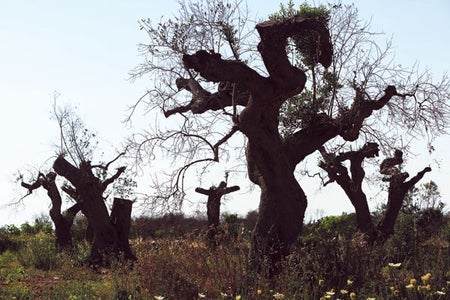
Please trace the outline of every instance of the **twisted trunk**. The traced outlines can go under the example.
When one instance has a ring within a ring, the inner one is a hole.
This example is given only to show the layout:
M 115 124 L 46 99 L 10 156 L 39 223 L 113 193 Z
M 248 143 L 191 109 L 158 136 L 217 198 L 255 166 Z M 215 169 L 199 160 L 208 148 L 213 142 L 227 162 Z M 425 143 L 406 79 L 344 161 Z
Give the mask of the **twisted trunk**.
M 21 186 L 28 189 L 30 195 L 33 190 L 42 186 L 47 192 L 47 194 L 51 201 L 52 205 L 49 214 L 55 226 L 55 245 L 58 250 L 68 249 L 72 247 L 71 227 L 75 216 L 80 210 L 81 206 L 77 203 L 71 207 L 65 212 L 62 215 L 61 211 L 62 201 L 61 195 L 56 185 L 55 181 L 56 173 L 51 172 L 44 176 L 42 173 L 39 173 L 37 180 L 32 184 L 28 184 L 22 181 Z
M 259 186 L 261 190 L 258 221 L 252 235 L 252 245 L 250 253 L 251 266 L 256 269 L 258 273 L 271 277 L 277 274 L 280 270 L 280 261 L 289 254 L 290 248 L 297 238 L 301 231 L 305 212 L 307 205 L 307 199 L 305 194 L 294 176 L 295 162 L 291 160 L 289 153 L 278 131 L 278 107 L 261 105 L 261 103 L 272 103 L 268 101 L 260 101 L 256 106 L 251 100 L 240 116 L 240 130 L 248 136 L 247 155 L 248 174 L 251 181 Z
M 192 93 L 192 101 L 187 105 L 176 107 L 165 112 L 166 116 L 189 111 L 196 114 L 233 106 L 233 127 L 241 131 L 248 139 L 247 154 L 249 178 L 260 187 L 261 193 L 258 222 L 254 231 L 251 253 L 251 260 L 262 274 L 263 262 L 268 262 L 268 275 L 272 276 L 278 272 L 280 260 L 289 253 L 289 249 L 301 231 L 307 203 L 306 196 L 294 176 L 295 166 L 307 156 L 319 149 L 326 142 L 338 136 L 347 141 L 356 140 L 365 121 L 374 111 L 382 109 L 393 96 L 406 97 L 407 95 L 397 93 L 395 86 L 387 86 L 382 96 L 376 100 L 363 100 L 357 94 L 353 105 L 334 118 L 322 113 L 313 114 L 309 123 L 293 134 L 282 139 L 278 131 L 279 109 L 286 100 L 301 93 L 306 83 L 306 73 L 292 64 L 286 53 L 287 39 L 310 29 L 318 33 L 317 60 L 326 68 L 332 64 L 333 52 L 327 27 L 318 20 L 293 17 L 282 21 L 269 21 L 258 24 L 256 28 L 261 38 L 258 48 L 269 76 L 264 77 L 241 61 L 222 59 L 219 54 L 202 50 L 190 55 L 183 55 L 183 63 L 185 68 L 194 70 L 209 82 L 234 84 L 233 92 L 230 96 L 226 89 L 213 93 L 204 90 L 198 81 L 193 78 L 179 78 L 176 85 Z M 366 230 L 371 230 L 364 199 L 356 202 L 359 211 L 364 211 L 364 216 L 359 221 Z M 238 116 L 235 105 L 241 105 L 245 107 Z M 216 152 L 214 160 L 218 160 Z
M 318 166 L 328 172 L 329 180 L 326 184 L 336 181 L 345 192 L 355 209 L 358 229 L 365 234 L 368 242 L 372 244 L 376 242 L 382 244 L 393 234 L 395 222 L 403 204 L 403 201 L 407 193 L 426 173 L 432 170 L 428 167 L 424 169 L 415 176 L 406 182 L 409 173 L 399 173 L 399 169 L 393 166 L 403 163 L 403 160 L 394 160 L 390 158 L 385 159 L 380 166 L 380 170 L 384 170 L 383 166 L 389 164 L 390 169 L 395 169 L 392 175 L 386 177 L 382 180 L 390 182 L 389 186 L 387 206 L 379 223 L 375 226 L 372 220 L 368 205 L 367 198 L 362 188 L 362 183 L 365 176 L 365 172 L 362 165 L 364 159 L 378 156 L 379 148 L 379 144 L 368 142 L 360 149 L 356 151 L 349 151 L 336 155 L 326 152 L 325 148 L 321 146 L 320 151 L 323 159 Z M 351 178 L 347 168 L 341 163 L 346 160 L 350 160 L 350 166 Z M 396 149 L 396 153 L 402 152 Z
M 250 258 L 251 266 L 261 274 L 270 278 L 279 273 L 282 259 L 287 256 L 292 245 L 296 240 L 302 229 L 304 216 L 307 205 L 307 199 L 305 194 L 295 178 L 292 169 L 283 154 L 275 150 L 277 147 L 273 147 L 275 151 L 266 151 L 268 146 L 256 145 L 250 142 L 247 149 L 247 155 L 249 171 L 252 181 L 258 185 L 261 190 L 258 219 L 252 235 L 252 244 L 250 254 Z M 259 171 L 259 166 L 265 162 L 269 168 L 265 170 L 263 176 Z
M 377 226 L 377 228 L 379 231 L 379 239 L 381 243 L 384 243 L 390 235 L 391 236 L 394 232 L 395 222 L 403 204 L 403 201 L 408 191 L 417 183 L 421 180 L 426 173 L 431 171 L 431 167 L 426 167 L 409 180 L 407 181 L 403 181 L 408 177 L 408 173 L 401 173 L 397 175 L 392 176 L 390 179 L 387 207 L 384 213 Z
M 82 163 L 78 169 L 72 165 L 62 157 L 58 157 L 55 161 L 53 167 L 56 172 L 67 179 L 75 188 L 78 193 L 82 210 L 88 220 L 89 224 L 92 228 L 94 237 L 91 250 L 90 259 L 92 263 L 96 264 L 102 262 L 102 255 L 106 254 L 112 251 L 117 251 L 119 242 L 117 233 L 110 221 L 108 211 L 103 198 L 103 192 L 102 185 L 99 179 L 94 176 L 89 163 Z

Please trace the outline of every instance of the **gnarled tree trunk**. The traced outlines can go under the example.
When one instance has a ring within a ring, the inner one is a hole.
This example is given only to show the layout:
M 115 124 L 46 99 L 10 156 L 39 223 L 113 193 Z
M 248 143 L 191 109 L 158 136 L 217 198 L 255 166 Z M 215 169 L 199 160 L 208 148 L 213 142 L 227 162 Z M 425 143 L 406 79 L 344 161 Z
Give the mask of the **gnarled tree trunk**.
M 259 186 L 261 190 L 258 219 L 252 235 L 252 245 L 250 255 L 250 263 L 260 274 L 271 277 L 279 272 L 281 259 L 289 253 L 290 248 L 297 238 L 301 231 L 305 212 L 307 205 L 307 198 L 294 176 L 293 167 L 289 162 L 287 156 L 281 149 L 281 143 L 275 144 L 255 144 L 249 141 L 247 149 L 247 160 L 250 179 Z
M 119 243 L 118 235 L 110 220 L 107 208 L 103 198 L 103 189 L 101 181 L 93 175 L 90 164 L 87 162 L 82 163 L 78 169 L 60 156 L 55 161 L 53 165 L 54 170 L 60 175 L 66 178 L 75 188 L 79 196 L 81 207 L 93 231 L 94 237 L 91 250 L 90 259 L 93 264 L 102 262 L 102 256 L 117 251 Z
M 75 215 L 80 211 L 81 207 L 80 203 L 75 204 L 62 214 L 61 212 L 62 200 L 61 195 L 55 183 L 56 174 L 54 172 L 50 172 L 45 176 L 40 172 L 37 179 L 33 184 L 28 184 L 22 181 L 21 185 L 29 190 L 29 194 L 31 194 L 33 190 L 42 186 L 47 192 L 52 204 L 49 214 L 55 226 L 55 245 L 58 250 L 68 249 L 72 247 L 72 242 L 71 229 Z
M 390 182 L 389 186 L 387 206 L 385 212 L 377 225 L 377 229 L 379 230 L 379 239 L 381 243 L 384 243 L 390 235 L 391 236 L 394 232 L 395 222 L 403 204 L 403 201 L 407 193 L 415 184 L 421 180 L 426 173 L 431 171 L 431 167 L 426 167 L 409 180 L 405 182 L 405 180 L 409 175 L 406 173 L 402 173 L 394 175 L 390 178 Z
M 388 176 L 384 177 L 382 181 L 389 181 L 388 197 L 387 206 L 381 219 L 376 226 L 372 220 L 368 205 L 367 198 L 362 188 L 362 184 L 365 174 L 362 163 L 365 158 L 377 156 L 379 151 L 379 144 L 368 142 L 362 148 L 356 151 L 350 151 L 342 153 L 336 156 L 325 151 L 324 146 L 320 149 L 323 159 L 318 165 L 327 172 L 330 180 L 325 184 L 336 181 L 345 192 L 353 205 L 355 209 L 358 228 L 366 236 L 366 240 L 371 244 L 376 243 L 383 244 L 394 231 L 394 226 L 407 192 L 432 169 L 428 167 L 424 169 L 415 176 L 406 182 L 409 173 L 401 173 L 395 165 L 401 164 L 403 161 L 401 158 L 402 152 L 396 149 L 394 158 L 388 158 L 383 161 L 380 166 L 380 173 Z M 341 163 L 346 160 L 350 161 L 350 175 L 347 168 Z
M 295 241 L 301 231 L 307 200 L 305 195 L 294 176 L 295 166 L 333 137 L 341 136 L 345 141 L 353 141 L 357 139 L 364 122 L 374 111 L 383 108 L 393 96 L 405 96 L 399 94 L 394 86 L 387 86 L 384 94 L 377 100 L 356 100 L 353 105 L 334 118 L 323 113 L 312 114 L 310 120 L 299 130 L 289 136 L 281 137 L 278 129 L 280 108 L 285 101 L 301 93 L 305 86 L 306 80 L 305 72 L 292 65 L 286 54 L 287 39 L 308 29 L 318 33 L 317 53 L 311 55 L 326 68 L 330 66 L 333 58 L 329 32 L 326 26 L 317 20 L 293 17 L 282 21 L 269 21 L 258 24 L 256 28 L 261 38 L 258 48 L 269 76 L 265 77 L 239 60 L 223 60 L 219 54 L 201 50 L 191 55 L 183 55 L 183 64 L 188 69 L 193 69 L 209 82 L 220 82 L 217 94 L 207 91 L 193 78 L 178 78 L 177 87 L 186 89 L 193 95 L 190 104 L 171 109 L 165 112 L 166 117 L 176 113 L 190 111 L 195 114 L 201 114 L 209 110 L 218 110 L 227 106 L 234 106 L 233 118 L 234 124 L 232 131 L 239 130 L 248 138 L 247 154 L 249 178 L 260 187 L 261 191 L 259 218 L 253 236 L 251 259 L 257 267 L 263 260 L 268 262 L 268 276 L 277 273 L 279 261 L 289 253 L 289 249 Z M 220 85 L 233 86 L 231 94 L 220 89 Z M 236 114 L 236 105 L 244 106 L 240 114 Z

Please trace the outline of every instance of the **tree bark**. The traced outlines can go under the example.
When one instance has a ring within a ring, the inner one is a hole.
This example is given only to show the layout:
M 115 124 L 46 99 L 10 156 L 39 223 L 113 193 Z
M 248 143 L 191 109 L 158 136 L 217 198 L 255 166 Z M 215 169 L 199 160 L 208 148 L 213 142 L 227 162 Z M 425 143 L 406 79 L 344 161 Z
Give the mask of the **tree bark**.
M 113 206 L 111 212 L 111 222 L 116 230 L 118 237 L 119 243 L 118 245 L 119 251 L 123 253 L 125 259 L 137 260 L 135 256 L 132 252 L 129 242 L 129 234 L 131 223 L 131 214 L 133 201 L 119 198 L 114 198 Z
M 104 189 L 100 180 L 94 176 L 89 162 L 83 162 L 78 169 L 61 156 L 55 160 L 53 167 L 56 173 L 64 177 L 73 185 L 78 193 L 82 210 L 88 220 L 89 224 L 92 228 L 94 236 L 90 257 L 91 264 L 97 264 L 102 262 L 102 256 L 110 253 L 111 251 L 116 252 L 118 248 L 119 241 L 117 233 L 110 221 L 108 211 L 103 198 L 103 193 Z
M 403 203 L 404 198 L 407 193 L 415 184 L 421 180 L 426 173 L 431 171 L 431 167 L 426 167 L 409 180 L 405 182 L 404 180 L 408 177 L 408 173 L 402 173 L 392 176 L 390 180 L 387 207 L 383 216 L 378 223 L 377 228 L 380 234 L 379 238 L 381 243 L 384 243 L 390 235 L 391 236 L 394 232 L 395 222 L 397 218 Z
M 221 199 L 223 195 L 236 191 L 241 188 L 238 186 L 227 187 L 226 182 L 222 181 L 217 188 L 213 186 L 207 190 L 199 187 L 194 190 L 197 192 L 208 196 L 207 205 L 207 209 L 208 227 L 207 236 L 209 243 L 211 247 L 216 247 L 216 240 L 215 238 L 220 221 L 220 211 Z
M 362 189 L 362 184 L 365 174 L 362 163 L 365 158 L 377 156 L 379 151 L 379 145 L 375 143 L 366 143 L 362 148 L 356 151 L 349 151 L 336 156 L 325 151 L 324 146 L 320 149 L 323 159 L 318 165 L 328 173 L 329 180 L 326 184 L 335 181 L 340 185 L 350 200 L 355 209 L 357 221 L 358 229 L 365 234 L 368 242 L 372 244 L 376 242 L 382 244 L 393 234 L 395 222 L 402 206 L 406 193 L 423 177 L 426 172 L 430 172 L 431 168 L 427 167 L 405 183 L 405 179 L 409 176 L 408 173 L 400 173 L 399 169 L 393 166 L 403 163 L 401 151 L 397 150 L 394 158 L 388 158 L 383 161 L 380 167 L 380 173 L 391 176 L 383 177 L 383 181 L 390 181 L 389 185 L 387 207 L 379 223 L 375 226 L 372 220 L 367 201 L 367 197 Z M 346 160 L 350 160 L 350 165 L 351 177 L 349 176 L 347 168 L 341 163 Z
M 72 247 L 72 242 L 71 229 L 75 215 L 80 211 L 81 207 L 78 202 L 71 207 L 62 215 L 61 212 L 62 199 L 59 191 L 55 182 L 56 173 L 51 172 L 44 176 L 42 173 L 39 173 L 37 180 L 33 184 L 29 184 L 22 182 L 21 186 L 28 189 L 30 194 L 33 190 L 42 186 L 47 192 L 52 204 L 49 214 L 55 226 L 55 245 L 58 250 L 64 250 Z
M 253 143 L 249 141 L 247 148 L 247 160 L 249 176 L 252 181 L 259 186 L 261 190 L 258 219 L 252 235 L 252 242 L 250 254 L 250 265 L 260 274 L 271 278 L 280 272 L 282 258 L 289 254 L 290 247 L 296 240 L 302 229 L 304 216 L 307 205 L 307 198 L 294 176 L 293 166 L 289 161 L 287 155 L 283 152 L 281 143 Z

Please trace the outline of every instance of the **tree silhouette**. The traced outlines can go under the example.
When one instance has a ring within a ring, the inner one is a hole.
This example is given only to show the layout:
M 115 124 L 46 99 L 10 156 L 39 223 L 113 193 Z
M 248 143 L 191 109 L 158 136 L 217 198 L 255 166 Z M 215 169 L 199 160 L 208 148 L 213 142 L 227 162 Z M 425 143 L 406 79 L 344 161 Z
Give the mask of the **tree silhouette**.
M 188 169 L 195 164 L 205 166 L 226 159 L 226 147 L 237 133 L 243 133 L 248 177 L 261 191 L 258 221 L 253 232 L 250 262 L 258 272 L 271 276 L 279 272 L 279 262 L 286 256 L 301 231 L 307 203 L 307 198 L 296 177 L 296 167 L 309 156 L 323 147 L 348 147 L 352 144 L 374 140 L 383 142 L 383 147 L 393 147 L 398 139 L 395 133 L 402 130 L 412 135 L 426 130 L 431 135 L 442 133 L 448 121 L 448 107 L 449 81 L 445 78 L 439 83 L 432 83 L 428 73 L 419 74 L 397 67 L 388 58 L 390 43 L 384 50 L 373 40 L 367 24 L 360 24 L 355 7 L 339 5 L 318 8 L 319 19 L 314 17 L 315 9 L 305 5 L 293 14 L 289 13 L 257 24 L 255 28 L 259 36 L 259 45 L 244 40 L 248 36 L 245 15 L 238 7 L 217 0 L 183 3 L 176 19 L 158 23 L 155 27 L 149 20 L 142 20 L 141 27 L 149 36 L 149 43 L 141 46 L 147 56 L 145 62 L 134 71 L 133 77 L 149 74 L 155 82 L 147 101 L 142 97 L 137 105 L 145 102 L 151 110 L 161 109 L 165 116 L 175 120 L 166 128 L 159 127 L 130 139 L 130 145 L 136 152 L 136 158 L 154 157 L 158 151 L 171 154 L 175 162 L 181 165 L 170 174 L 167 182 L 158 182 L 158 193 L 153 200 L 180 207 L 184 194 L 184 180 Z
M 92 243 L 90 258 L 91 263 L 95 264 L 104 263 L 104 255 L 124 253 L 125 258 L 135 259 L 128 243 L 128 238 L 132 201 L 115 198 L 113 205 L 113 209 L 110 216 L 105 201 L 104 194 L 108 187 L 124 173 L 126 167 L 119 167 L 114 174 L 109 176 L 108 172 L 109 166 L 126 153 L 120 153 L 116 158 L 105 164 L 92 165 L 91 160 L 96 146 L 95 137 L 84 125 L 81 119 L 68 107 L 58 110 L 54 106 L 54 114 L 60 130 L 60 146 L 59 153 L 53 163 L 52 170 L 45 175 L 40 172 L 36 180 L 30 184 L 24 182 L 20 184 L 29 190 L 29 194 L 34 190 L 40 187 L 46 189 L 52 202 L 52 207 L 50 211 L 50 215 L 55 225 L 56 233 L 56 243 L 59 249 L 71 246 L 71 238 L 70 231 L 75 215 L 81 210 L 88 220 L 88 240 Z M 61 213 L 62 199 L 56 182 L 57 174 L 68 180 L 61 185 L 61 189 L 76 202 L 63 214 Z
M 235 191 L 237 191 L 241 188 L 239 186 L 235 186 L 227 187 L 227 183 L 225 181 L 221 181 L 218 187 L 212 186 L 207 190 L 202 188 L 198 187 L 194 190 L 198 193 L 203 194 L 208 196 L 207 205 L 208 229 L 209 227 L 208 236 L 210 241 L 214 241 L 214 237 L 220 222 L 220 212 L 221 198 L 225 195 Z
M 390 175 L 383 178 L 383 181 L 389 182 L 387 205 L 382 217 L 375 227 L 370 213 L 366 194 L 363 190 L 362 184 L 365 176 L 365 172 L 362 164 L 365 159 L 372 158 L 379 155 L 379 145 L 375 143 L 366 143 L 363 147 L 356 151 L 349 151 L 335 155 L 326 152 L 324 148 L 320 149 L 323 159 L 318 165 L 327 172 L 329 179 L 325 184 L 336 182 L 344 191 L 350 200 L 355 209 L 358 228 L 361 232 L 365 234 L 367 239 L 370 243 L 377 242 L 384 243 L 389 236 L 394 232 L 394 225 L 407 193 L 426 173 L 431 171 L 431 168 L 427 167 L 409 180 L 405 181 L 409 176 L 409 173 L 403 173 L 395 166 L 402 163 L 402 151 L 396 149 L 393 157 L 384 159 L 380 166 L 380 173 L 384 175 Z M 342 163 L 348 160 L 350 163 L 349 169 Z

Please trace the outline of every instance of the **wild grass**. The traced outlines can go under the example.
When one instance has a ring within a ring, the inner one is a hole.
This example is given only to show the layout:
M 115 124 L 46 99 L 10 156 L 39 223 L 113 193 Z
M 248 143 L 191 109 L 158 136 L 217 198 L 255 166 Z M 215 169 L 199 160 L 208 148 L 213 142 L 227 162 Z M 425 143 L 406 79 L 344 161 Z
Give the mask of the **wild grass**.
M 368 246 L 358 235 L 350 234 L 351 228 L 341 225 L 348 221 L 344 215 L 335 220 L 339 226 L 330 226 L 330 219 L 306 228 L 303 236 L 294 247 L 291 255 L 286 259 L 282 273 L 273 282 L 250 275 L 247 266 L 247 256 L 250 245 L 249 233 L 237 224 L 224 230 L 218 238 L 217 246 L 211 247 L 203 234 L 161 237 L 156 239 L 137 237 L 130 242 L 138 260 L 132 264 L 115 260 L 109 269 L 92 270 L 85 262 L 89 252 L 89 245 L 85 242 L 76 242 L 73 251 L 56 254 L 53 247 L 53 235 L 44 232 L 3 236 L 2 242 L 10 238 L 20 240 L 18 248 L 3 251 L 0 256 L 0 299 L 248 299 L 448 299 L 450 284 L 450 224 L 448 220 L 430 235 L 414 225 L 415 220 L 403 215 L 398 223 L 397 232 L 383 247 Z

